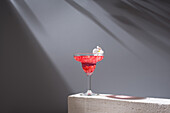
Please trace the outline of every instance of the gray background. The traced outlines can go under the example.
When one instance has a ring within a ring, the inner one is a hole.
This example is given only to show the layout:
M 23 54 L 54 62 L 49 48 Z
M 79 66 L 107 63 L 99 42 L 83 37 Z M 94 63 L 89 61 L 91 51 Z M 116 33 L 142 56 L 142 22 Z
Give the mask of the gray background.
M 91 52 L 93 48 L 99 45 L 105 50 L 105 56 L 104 60 L 98 63 L 96 70 L 92 77 L 92 91 L 99 93 L 124 94 L 127 95 L 170 98 L 169 82 L 170 78 L 170 26 L 169 22 L 170 18 L 170 3 L 165 0 L 149 1 L 139 0 L 113 0 L 64 0 L 10 0 L 10 1 L 0 1 L 0 11 L 1 16 L 0 21 L 0 78 L 0 101 L 1 107 L 0 112 L 5 113 L 67 113 L 67 96 L 74 93 L 85 92 L 87 87 L 87 78 L 80 66 L 80 64 L 73 59 L 73 53 L 80 52 Z

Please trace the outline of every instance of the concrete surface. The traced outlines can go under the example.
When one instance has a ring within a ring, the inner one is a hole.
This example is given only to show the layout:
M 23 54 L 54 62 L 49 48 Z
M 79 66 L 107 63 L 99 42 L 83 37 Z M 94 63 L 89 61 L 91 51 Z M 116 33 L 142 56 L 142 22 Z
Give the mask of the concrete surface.
M 135 99 L 117 99 L 113 98 L 105 97 L 107 95 L 91 96 L 80 96 L 80 94 L 76 94 L 68 97 L 68 113 L 170 113 L 170 99 L 157 98 L 153 98 Z

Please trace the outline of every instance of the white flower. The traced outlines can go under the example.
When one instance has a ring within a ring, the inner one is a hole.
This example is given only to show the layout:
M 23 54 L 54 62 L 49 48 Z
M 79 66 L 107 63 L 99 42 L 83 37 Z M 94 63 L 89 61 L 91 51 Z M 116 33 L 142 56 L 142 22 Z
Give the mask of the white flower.
M 93 54 L 96 56 L 103 56 L 104 52 L 101 47 L 97 46 L 98 47 L 93 49 Z

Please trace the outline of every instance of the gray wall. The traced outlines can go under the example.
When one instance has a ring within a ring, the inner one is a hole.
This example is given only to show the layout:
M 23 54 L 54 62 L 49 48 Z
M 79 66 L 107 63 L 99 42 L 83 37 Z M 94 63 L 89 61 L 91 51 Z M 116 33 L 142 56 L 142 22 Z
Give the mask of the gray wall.
M 67 96 L 74 93 L 85 92 L 87 87 L 87 78 L 80 66 L 80 64 L 73 59 L 73 53 L 80 52 L 90 52 L 97 45 L 101 46 L 105 52 L 105 56 L 104 60 L 97 64 L 97 68 L 92 77 L 92 91 L 99 93 L 126 94 L 126 95 L 143 96 L 170 98 L 170 92 L 169 88 L 170 84 L 170 44 L 169 5 L 168 1 L 128 1 L 124 0 L 120 1 L 104 0 L 89 0 L 85 1 L 77 0 L 72 1 L 68 0 L 65 1 L 61 0 L 13 0 L 9 1 L 1 1 L 0 6 L 1 11 L 0 30 L 0 73 L 1 77 L 0 82 L 1 98 L 0 98 L 2 106 L 0 112 L 7 113 L 67 113 Z

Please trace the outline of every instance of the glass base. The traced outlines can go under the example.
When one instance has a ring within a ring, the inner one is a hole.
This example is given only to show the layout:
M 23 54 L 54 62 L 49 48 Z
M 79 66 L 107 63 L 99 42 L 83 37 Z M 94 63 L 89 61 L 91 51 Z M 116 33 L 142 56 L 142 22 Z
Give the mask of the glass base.
M 94 93 L 90 90 L 89 89 L 86 93 L 82 93 L 79 95 L 84 96 L 95 96 L 100 95 L 95 93 Z

